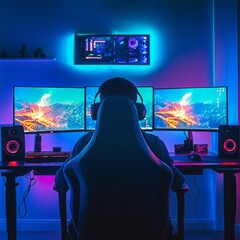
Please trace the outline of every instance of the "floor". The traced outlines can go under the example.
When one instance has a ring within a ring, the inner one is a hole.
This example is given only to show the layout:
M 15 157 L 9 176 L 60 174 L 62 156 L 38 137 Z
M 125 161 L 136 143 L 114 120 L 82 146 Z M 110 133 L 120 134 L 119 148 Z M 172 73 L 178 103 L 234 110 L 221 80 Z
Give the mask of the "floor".
M 18 232 L 17 239 L 20 240 L 61 240 L 61 237 L 59 232 Z M 223 232 L 212 232 L 204 231 L 192 231 L 190 232 L 186 232 L 185 235 L 185 240 L 224 240 L 224 236 Z M 0 239 L 3 240 L 7 240 L 7 236 L 6 232 L 0 232 Z M 235 238 L 235 240 L 240 240 L 240 232 Z

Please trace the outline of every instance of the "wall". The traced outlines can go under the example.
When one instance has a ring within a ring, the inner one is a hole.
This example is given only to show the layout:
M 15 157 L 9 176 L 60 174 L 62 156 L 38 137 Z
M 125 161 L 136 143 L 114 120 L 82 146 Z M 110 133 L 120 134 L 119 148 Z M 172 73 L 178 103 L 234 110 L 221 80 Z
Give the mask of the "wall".
M 0 34 L 1 38 L 0 47 L 0 52 L 6 49 L 10 57 L 16 56 L 22 44 L 26 44 L 30 56 L 37 47 L 43 47 L 48 57 L 55 57 L 57 61 L 0 61 L 0 92 L 1 100 L 0 123 L 12 123 L 12 89 L 14 85 L 33 86 L 98 86 L 105 80 L 114 76 L 123 76 L 131 80 L 137 85 L 151 85 L 155 87 L 179 87 L 223 85 L 230 85 L 230 92 L 235 94 L 235 85 L 237 85 L 235 60 L 231 55 L 225 54 L 219 56 L 225 48 L 215 48 L 215 44 L 224 34 L 219 26 L 216 37 L 214 30 L 215 24 L 213 2 L 209 0 L 173 0 L 169 1 L 165 0 L 133 1 L 94 0 L 90 3 L 76 0 L 38 0 L 33 2 L 29 0 L 13 1 L 0 0 Z M 75 32 L 84 33 L 150 33 L 152 46 L 151 53 L 151 66 L 126 67 L 122 66 L 73 66 L 73 37 Z M 186 222 L 188 228 L 200 228 L 203 222 L 207 228 L 213 228 L 215 223 L 216 205 L 215 206 L 216 196 L 220 198 L 217 189 L 222 187 L 221 178 L 211 171 L 206 171 L 202 176 L 185 176 L 191 189 L 187 196 Z M 33 186 L 27 199 L 28 212 L 26 218 L 17 220 L 19 229 L 59 229 L 58 218 L 57 194 L 52 190 L 54 176 L 36 176 L 37 184 Z M 74 133 L 48 135 L 43 135 L 43 150 L 48 150 L 55 146 L 61 146 L 63 150 L 70 150 L 82 133 Z M 184 137 L 183 132 L 154 132 L 165 141 L 169 151 L 173 151 L 173 144 L 178 143 L 183 143 Z M 216 150 L 216 134 L 206 133 L 194 133 L 195 143 L 208 143 L 210 150 Z M 18 188 L 18 200 L 20 205 L 21 195 L 29 183 L 24 177 L 18 180 L 22 183 Z M 26 150 L 33 150 L 33 136 L 29 135 L 26 138 Z M 223 39 L 222 45 L 236 48 L 235 39 Z M 225 24 L 230 33 L 237 34 L 232 27 L 234 19 L 230 18 Z M 4 197 L 4 182 L 0 181 L 1 193 L 0 206 L 5 206 Z M 171 212 L 172 218 L 176 219 L 175 198 L 173 194 Z M 5 213 L 0 211 L 0 229 L 5 228 Z M 235 0 L 230 0 L 231 5 L 226 4 L 230 9 L 234 9 Z M 230 76 L 229 68 L 234 68 L 233 76 L 225 78 L 220 76 Z M 224 61 L 224 67 L 216 62 L 215 54 L 219 60 Z M 230 113 L 237 111 L 236 105 L 231 105 Z M 223 1 L 218 1 L 219 10 L 224 6 Z M 221 71 L 216 73 L 215 69 L 216 65 Z M 222 17 L 226 17 L 224 11 Z M 217 216 L 222 215 L 221 211 Z M 227 13 L 227 18 L 231 15 Z M 229 43 L 233 40 L 234 44 Z
M 239 25 L 237 23 L 237 1 L 231 1 L 227 2 L 223 1 L 215 1 L 215 57 L 215 79 L 216 85 L 221 85 L 226 84 L 229 88 L 229 124 L 238 124 L 239 121 L 237 109 L 239 109 L 238 92 L 239 83 L 238 78 L 238 54 L 237 56 L 238 35 L 237 37 Z M 238 228 L 239 230 L 240 216 L 240 211 L 239 204 L 237 204 L 237 211 L 236 220 L 238 224 Z M 216 224 L 218 228 L 222 224 L 217 220 L 221 218 L 221 213 L 216 212 Z M 217 196 L 221 197 L 222 193 L 221 188 L 218 187 Z M 237 184 L 237 189 L 239 189 L 239 174 L 236 174 Z M 240 196 L 238 190 L 237 195 L 237 203 L 239 202 Z
M 238 8 L 238 23 L 237 27 L 238 31 L 238 36 L 237 40 L 239 44 L 240 34 L 240 30 L 239 32 L 240 26 L 240 13 L 239 11 L 240 1 L 238 0 L 237 4 Z M 240 81 L 240 49 L 238 46 L 238 84 Z M 237 209 L 237 214 L 236 219 L 237 223 L 240 223 L 240 206 L 238 206 Z M 240 189 L 240 174 L 238 174 L 237 179 L 237 188 Z M 240 100 L 240 94 L 239 96 L 240 88 L 239 83 L 238 85 L 238 104 L 239 102 Z M 240 202 L 240 191 L 238 191 L 237 196 L 237 202 Z M 238 124 L 240 124 L 240 111 L 238 111 Z M 239 108 L 239 104 L 238 105 L 238 109 Z

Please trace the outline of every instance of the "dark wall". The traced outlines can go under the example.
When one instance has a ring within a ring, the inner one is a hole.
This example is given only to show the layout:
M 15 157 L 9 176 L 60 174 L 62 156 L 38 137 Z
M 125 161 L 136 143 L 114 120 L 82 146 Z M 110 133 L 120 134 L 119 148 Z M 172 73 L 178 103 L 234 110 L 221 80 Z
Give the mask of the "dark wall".
M 21 82 L 36 84 L 41 80 L 41 84 L 57 84 L 66 85 L 75 84 L 80 85 L 101 83 L 109 75 L 121 74 L 131 78 L 135 82 L 141 84 L 153 84 L 159 86 L 176 86 L 211 85 L 212 26 L 212 7 L 209 1 L 181 1 L 181 5 L 178 1 L 149 1 L 145 4 L 141 1 L 91 1 L 91 4 L 78 1 L 42 1 L 38 3 L 24 0 L 19 3 L 15 1 L 4 1 L 1 5 L 1 14 L 0 19 L 4 26 L 0 28 L 1 41 L 0 50 L 6 50 L 10 58 L 16 56 L 22 44 L 26 44 L 30 56 L 36 47 L 43 47 L 48 57 L 56 57 L 57 62 L 51 65 L 47 64 L 30 64 L 26 63 L 10 64 L 4 64 L 3 78 L 9 78 L 9 81 L 21 84 Z M 120 68 L 109 68 L 99 72 L 96 66 L 94 75 L 79 67 L 75 72 L 73 68 L 62 65 L 66 62 L 67 51 L 71 50 L 71 42 L 67 39 L 76 32 L 85 33 L 151 33 L 154 42 L 152 63 L 154 70 L 146 68 L 143 74 L 137 71 L 142 67 L 129 69 L 123 72 Z M 12 67 L 17 70 L 13 75 Z M 11 71 L 11 77 L 7 74 Z

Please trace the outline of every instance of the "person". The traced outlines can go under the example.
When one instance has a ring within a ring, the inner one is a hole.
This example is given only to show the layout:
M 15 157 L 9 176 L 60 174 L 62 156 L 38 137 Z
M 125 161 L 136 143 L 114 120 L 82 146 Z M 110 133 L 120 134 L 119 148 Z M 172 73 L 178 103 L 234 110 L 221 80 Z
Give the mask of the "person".
M 182 173 L 178 169 L 174 167 L 174 161 L 170 157 L 169 153 L 165 144 L 158 136 L 142 131 L 143 136 L 147 144 L 151 150 L 160 160 L 166 164 L 172 169 L 174 176 L 171 189 L 174 191 L 184 184 L 185 184 L 185 179 Z M 124 78 L 119 77 L 115 77 L 108 80 L 103 83 L 99 88 L 98 92 L 95 97 L 100 93 L 100 104 L 104 97 L 108 96 L 119 95 L 128 97 L 132 99 L 135 104 L 137 103 L 137 97 L 139 93 L 136 86 L 128 80 Z M 63 170 L 65 165 L 72 159 L 81 152 L 88 143 L 93 135 L 93 131 L 91 131 L 82 136 L 76 143 L 73 149 L 69 158 L 65 161 L 57 172 L 55 178 L 55 187 L 58 189 L 68 190 L 68 185 L 64 176 Z M 171 239 L 172 231 L 174 230 L 170 222 L 168 229 L 169 238 L 166 239 Z

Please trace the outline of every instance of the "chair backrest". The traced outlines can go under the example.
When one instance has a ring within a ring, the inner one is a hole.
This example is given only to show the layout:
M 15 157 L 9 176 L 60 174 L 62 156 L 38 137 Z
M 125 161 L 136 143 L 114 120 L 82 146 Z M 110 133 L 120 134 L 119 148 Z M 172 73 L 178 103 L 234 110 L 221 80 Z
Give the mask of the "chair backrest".
M 95 239 L 118 240 L 155 240 L 164 239 L 165 228 L 169 220 L 169 193 L 172 180 L 172 173 L 171 169 L 159 160 L 150 150 L 143 137 L 138 120 L 136 107 L 130 98 L 118 96 L 106 97 L 102 102 L 98 114 L 96 128 L 92 138 L 86 147 L 73 159 L 63 169 L 69 185 L 71 198 L 71 210 L 74 223 L 78 231 L 79 239 L 84 240 Z

